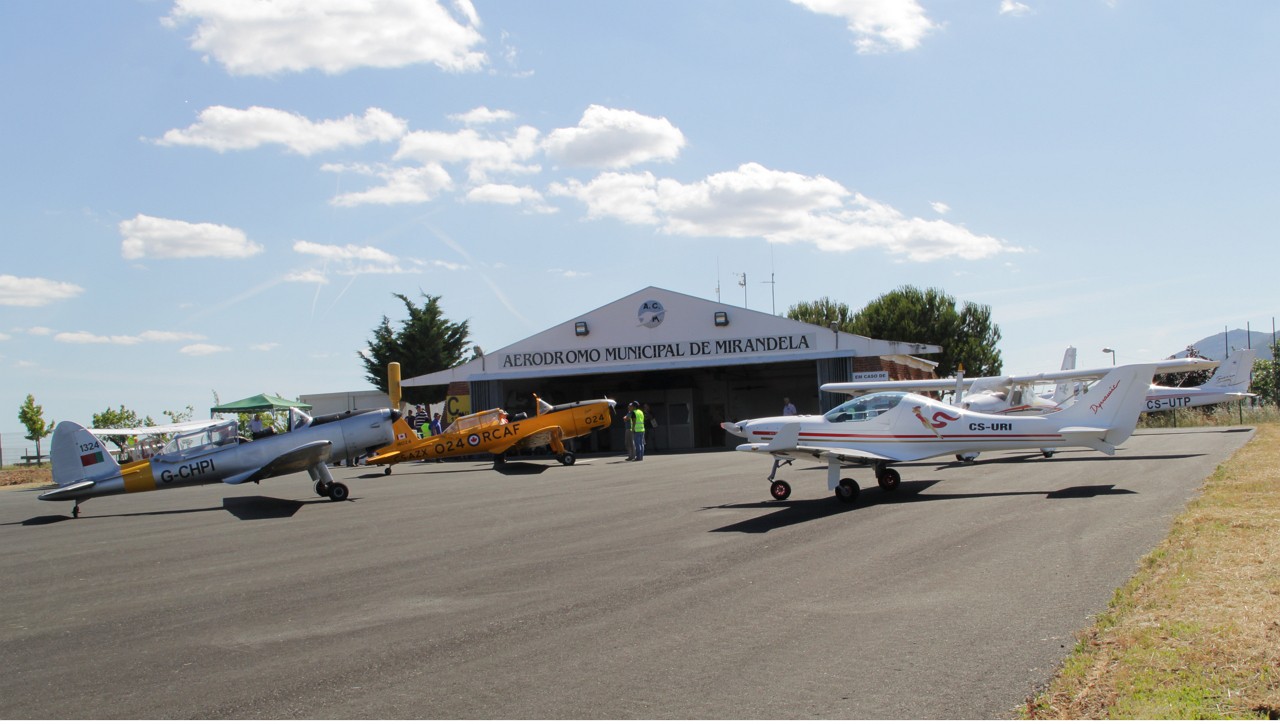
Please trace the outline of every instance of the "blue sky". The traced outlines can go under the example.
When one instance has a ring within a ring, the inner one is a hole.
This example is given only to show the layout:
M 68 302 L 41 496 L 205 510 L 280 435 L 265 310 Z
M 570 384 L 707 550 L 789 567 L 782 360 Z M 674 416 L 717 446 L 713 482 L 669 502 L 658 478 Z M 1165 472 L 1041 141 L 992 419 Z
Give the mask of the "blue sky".
M 1055 369 L 1067 344 L 1080 348 L 1080 365 L 1133 361 L 1161 358 L 1227 327 L 1269 331 L 1277 311 L 1275 217 L 1280 205 L 1280 5 L 1267 1 L 1006 0 L 458 1 L 43 0 L 0 4 L 0 64 L 7 111 L 0 115 L 4 247 L 0 273 L 0 405 L 17 431 L 16 410 L 31 392 L 50 418 L 80 420 L 121 405 L 162 421 L 162 413 L 265 392 L 288 395 L 369 388 L 357 354 L 383 317 L 404 317 L 394 293 L 438 295 L 449 319 L 469 321 L 474 344 L 494 350 L 650 285 L 769 312 L 826 296 L 856 307 L 905 284 L 940 288 L 960 300 L 991 306 L 1008 373 Z

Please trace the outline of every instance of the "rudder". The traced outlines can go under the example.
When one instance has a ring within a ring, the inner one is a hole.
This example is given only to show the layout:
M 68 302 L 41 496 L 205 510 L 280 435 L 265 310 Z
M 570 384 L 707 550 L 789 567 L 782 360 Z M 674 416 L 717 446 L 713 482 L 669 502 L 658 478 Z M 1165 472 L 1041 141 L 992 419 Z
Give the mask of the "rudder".
M 61 485 L 87 480 L 99 480 L 119 473 L 121 468 L 99 439 L 78 423 L 63 420 L 56 426 L 51 444 L 52 476 L 56 484 Z

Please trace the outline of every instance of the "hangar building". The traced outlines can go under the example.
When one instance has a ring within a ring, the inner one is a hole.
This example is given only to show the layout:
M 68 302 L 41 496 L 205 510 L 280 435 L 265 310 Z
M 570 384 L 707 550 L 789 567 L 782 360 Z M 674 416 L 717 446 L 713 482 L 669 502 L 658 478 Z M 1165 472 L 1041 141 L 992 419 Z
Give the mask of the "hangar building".
M 819 384 L 862 379 L 933 379 L 935 363 L 914 356 L 942 351 L 935 345 L 876 340 L 655 287 L 649 287 L 454 368 L 402 380 L 403 387 L 449 385 L 448 417 L 498 407 L 512 413 L 533 411 L 532 393 L 554 404 L 606 397 L 619 402 L 614 418 L 619 418 L 631 400 L 650 405 L 650 419 L 658 422 L 650 444 L 658 451 L 733 447 L 738 439 L 728 439 L 719 422 L 781 413 L 784 397 L 789 397 L 801 413 L 818 413 L 839 404 L 845 396 L 819 392 Z M 573 441 L 579 451 L 622 451 L 623 425 L 617 420 L 612 429 Z

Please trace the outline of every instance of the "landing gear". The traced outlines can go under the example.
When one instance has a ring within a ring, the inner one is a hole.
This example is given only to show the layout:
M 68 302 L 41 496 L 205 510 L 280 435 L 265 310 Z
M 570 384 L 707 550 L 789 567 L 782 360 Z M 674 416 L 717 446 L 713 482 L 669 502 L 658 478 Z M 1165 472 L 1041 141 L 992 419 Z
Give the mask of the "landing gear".
M 571 466 L 576 462 L 576 458 L 572 452 L 566 451 L 565 452 L 557 456 L 557 460 L 562 464 L 566 466 Z
M 791 493 L 791 486 L 785 481 L 774 479 L 779 468 L 783 465 L 792 465 L 793 459 L 775 458 L 773 460 L 773 466 L 768 477 L 770 484 L 770 493 L 773 498 L 780 501 L 788 498 Z
M 844 504 L 852 506 L 856 501 L 860 491 L 858 484 L 852 478 L 845 478 L 840 480 L 839 484 L 834 488 L 837 499 Z
M 384 476 L 389 476 L 391 473 L 391 467 L 387 466 L 383 471 Z
M 876 466 L 876 473 L 877 483 L 884 492 L 890 492 L 896 490 L 899 486 L 901 482 L 901 475 L 894 469 L 883 466 Z
M 78 519 L 80 511 L 80 506 L 78 501 L 73 507 L 72 516 L 73 519 Z
M 334 481 L 325 463 L 322 462 L 308 469 L 309 476 L 315 481 L 314 486 L 315 492 L 322 497 L 327 497 L 336 502 L 345 501 L 349 496 L 349 489 L 345 484 Z

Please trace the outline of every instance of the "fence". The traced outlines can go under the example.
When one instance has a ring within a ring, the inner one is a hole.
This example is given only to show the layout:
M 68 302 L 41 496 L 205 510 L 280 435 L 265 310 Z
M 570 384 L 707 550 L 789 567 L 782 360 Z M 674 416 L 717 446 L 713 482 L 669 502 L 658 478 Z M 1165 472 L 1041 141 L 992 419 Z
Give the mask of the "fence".
M 27 439 L 24 432 L 0 432 L 0 466 L 11 466 L 35 461 L 36 449 L 35 442 Z M 51 436 L 40 441 L 40 451 L 43 462 L 48 462 L 48 457 L 51 441 Z

